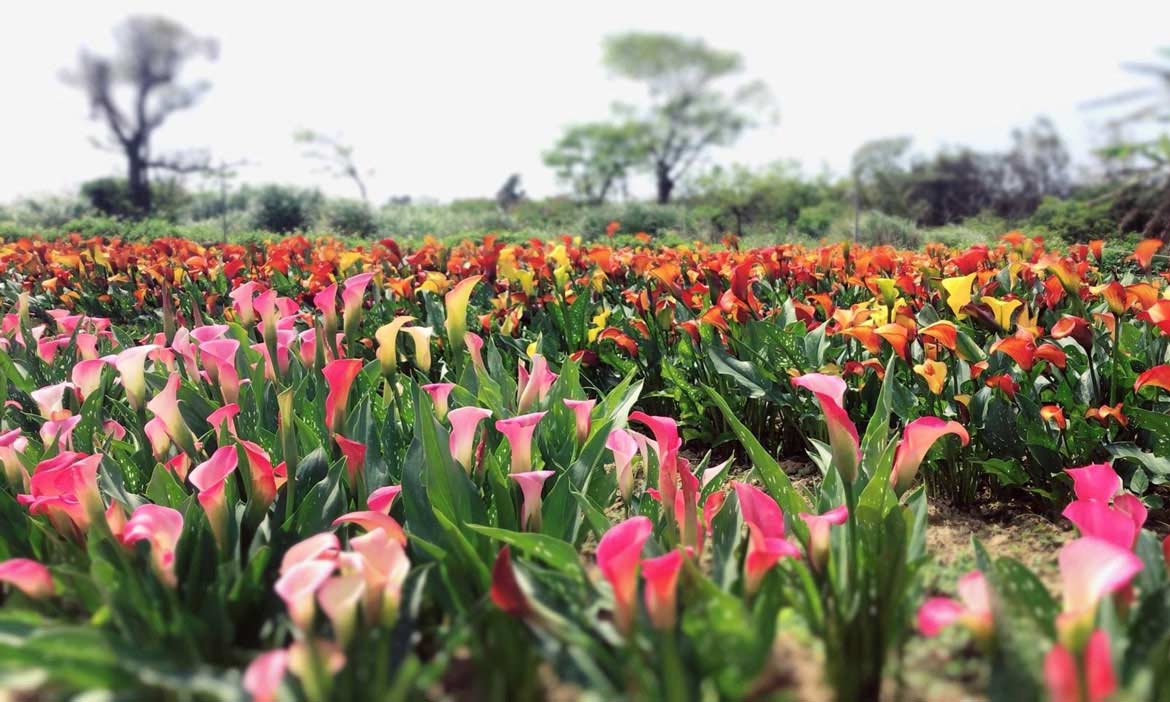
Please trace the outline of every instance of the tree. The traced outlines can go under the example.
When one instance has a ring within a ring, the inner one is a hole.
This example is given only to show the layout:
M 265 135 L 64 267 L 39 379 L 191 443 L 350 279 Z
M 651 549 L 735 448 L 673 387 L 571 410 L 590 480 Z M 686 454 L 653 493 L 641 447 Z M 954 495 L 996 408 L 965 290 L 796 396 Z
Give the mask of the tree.
M 214 61 L 218 50 L 215 40 L 195 36 L 173 21 L 160 17 L 134 16 L 115 29 L 116 48 L 113 56 L 99 56 L 83 50 L 76 73 L 65 74 L 66 81 L 84 90 L 89 100 L 93 118 L 105 122 L 110 134 L 108 146 L 121 152 L 127 160 L 127 182 L 129 201 L 138 215 L 145 216 L 152 212 L 151 170 L 164 170 L 180 173 L 198 172 L 206 169 L 206 158 L 197 153 L 176 154 L 163 158 L 153 155 L 151 142 L 156 131 L 172 113 L 193 107 L 209 88 L 207 81 L 179 83 L 179 73 L 189 60 L 202 56 Z M 119 103 L 118 94 L 129 92 L 129 102 L 124 105 Z
M 911 141 L 910 137 L 901 136 L 874 140 L 864 143 L 854 153 L 851 160 L 851 178 L 853 186 L 854 240 L 858 240 L 862 207 L 876 209 L 887 214 L 899 216 L 909 216 L 908 197 L 910 186 L 909 168 L 907 163 Z
M 617 124 L 598 122 L 574 125 L 568 128 L 555 145 L 543 155 L 544 164 L 555 170 L 558 180 L 570 187 L 574 195 L 590 204 L 602 204 L 616 188 L 624 190 L 629 171 L 645 160 L 647 153 L 645 142 L 646 135 L 642 125 L 632 122 Z
M 374 175 L 372 170 L 363 170 L 358 167 L 354 157 L 354 147 L 344 144 L 338 139 L 310 130 L 300 130 L 294 136 L 294 140 L 309 147 L 304 155 L 308 158 L 318 161 L 322 164 L 320 171 L 338 178 L 348 178 L 355 183 L 359 191 L 362 202 L 368 206 L 369 202 L 364 178 Z
M 1066 197 L 1071 189 L 1071 178 L 1069 170 L 1071 158 L 1053 123 L 1047 117 L 1040 117 L 1029 128 L 1012 130 L 1013 148 L 1003 157 L 1003 170 L 1002 197 L 997 209 L 998 214 L 1010 218 L 1024 217 L 1033 213 L 1046 196 Z
M 509 211 L 525 197 L 525 192 L 520 188 L 521 178 L 520 174 L 512 174 L 508 178 L 497 192 L 496 197 L 496 202 L 499 209 L 505 212 Z
M 647 148 L 656 183 L 658 203 L 669 203 L 675 185 L 691 166 L 711 148 L 731 144 L 748 128 L 755 125 L 757 115 L 770 110 L 771 100 L 765 85 L 752 81 L 727 92 L 719 86 L 743 71 L 742 58 L 738 53 L 713 49 L 700 40 L 683 38 L 672 35 L 634 32 L 608 37 L 604 43 L 604 63 L 615 75 L 646 84 L 649 95 L 649 108 L 641 111 L 630 105 L 616 105 L 618 113 L 640 123 L 647 136 Z

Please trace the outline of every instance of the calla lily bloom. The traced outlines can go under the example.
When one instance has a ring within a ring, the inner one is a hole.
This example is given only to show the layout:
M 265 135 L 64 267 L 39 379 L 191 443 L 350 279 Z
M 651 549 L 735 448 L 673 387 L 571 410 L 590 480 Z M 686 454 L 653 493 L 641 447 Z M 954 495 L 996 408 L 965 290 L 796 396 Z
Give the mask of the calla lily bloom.
M 844 524 L 848 518 L 848 509 L 846 505 L 841 505 L 822 514 L 803 513 L 799 515 L 808 527 L 809 533 L 808 551 L 810 563 L 817 572 L 823 572 L 828 560 L 830 547 L 831 527 Z
M 393 503 L 402 490 L 402 485 L 393 485 L 378 488 L 371 492 L 367 499 L 367 506 L 369 510 L 381 512 L 385 514 L 389 514 Z
M 614 600 L 614 621 L 618 630 L 627 636 L 632 632 L 635 616 L 638 572 L 642 549 L 653 529 L 651 521 L 643 516 L 637 516 L 611 527 L 599 541 L 596 554 L 598 567 L 612 589 Z
M 339 517 L 333 521 L 333 526 L 348 523 L 356 524 L 368 532 L 377 529 L 382 529 L 390 537 L 398 541 L 405 546 L 407 542 L 406 535 L 397 521 L 388 515 L 379 511 L 367 510 L 350 512 Z
M 904 429 L 903 437 L 896 450 L 890 480 L 891 484 L 898 495 L 903 494 L 911 485 L 925 456 L 936 441 L 944 435 L 953 434 L 959 437 L 963 447 L 969 443 L 969 434 L 962 425 L 954 421 L 946 421 L 936 417 L 923 417 L 909 423 Z
M 309 560 L 298 563 L 287 570 L 275 583 L 274 590 L 284 601 L 294 625 L 304 632 L 309 632 L 316 609 L 315 604 L 315 594 L 334 572 L 336 565 L 333 561 L 317 560 Z
M 523 619 L 537 612 L 521 586 L 511 562 L 510 547 L 506 545 L 501 548 L 494 562 L 492 570 L 492 581 L 490 593 L 491 600 L 497 607 L 510 616 Z
M 283 681 L 288 665 L 288 653 L 283 649 L 277 649 L 262 654 L 253 660 L 245 670 L 241 684 L 251 697 L 251 702 L 277 702 L 280 687 Z
M 229 436 L 236 436 L 236 430 L 234 419 L 240 412 L 239 404 L 231 403 L 215 410 L 207 416 L 207 422 L 212 428 L 217 435 L 222 436 L 225 432 Z
M 632 466 L 632 459 L 639 449 L 638 443 L 628 431 L 621 429 L 615 429 L 610 432 L 605 446 L 613 452 L 618 486 L 624 502 L 628 504 L 634 485 L 634 476 Z
M 456 349 L 463 345 L 466 331 L 467 311 L 471 295 L 475 286 L 479 283 L 483 276 L 475 275 L 462 280 L 446 293 L 444 300 L 446 309 L 446 319 L 445 323 L 448 341 L 451 347 Z
M 555 473 L 552 471 L 542 470 L 543 471 L 516 472 L 510 473 L 509 477 L 517 483 L 521 490 L 523 499 L 520 520 L 521 526 L 524 530 L 539 532 L 542 525 L 541 512 L 543 483 Z
M 733 485 L 744 521 L 750 530 L 749 546 L 744 565 L 745 591 L 749 594 L 755 593 L 761 584 L 764 576 L 782 557 L 800 558 L 800 550 L 785 538 L 785 525 L 783 512 L 774 499 L 761 490 L 746 483 L 736 481 Z
M 181 414 L 178 402 L 178 393 L 180 382 L 178 375 L 171 375 L 163 389 L 145 406 L 161 421 L 172 441 L 189 454 L 193 456 L 196 452 L 196 445 L 192 434 Z
M 183 518 L 181 512 L 161 505 L 148 504 L 137 507 L 123 527 L 120 539 L 123 544 L 130 545 L 144 540 L 150 544 L 152 563 L 155 572 L 161 581 L 172 587 L 176 586 L 176 577 L 174 571 L 176 548 L 183 530 Z
M 343 647 L 347 646 L 352 639 L 357 624 L 360 604 L 364 600 L 366 585 L 364 577 L 360 572 L 351 574 L 331 577 L 317 590 L 318 605 L 330 621 L 337 641 Z
M 344 281 L 342 293 L 343 313 L 343 325 L 346 337 L 352 339 L 355 333 L 360 320 L 363 299 L 367 287 L 373 277 L 373 273 L 368 272 L 353 276 Z
M 74 366 L 71 374 L 71 378 L 83 401 L 92 393 L 100 389 L 102 380 L 102 370 L 109 363 L 104 359 L 96 358 L 80 361 Z
M 525 413 L 534 406 L 544 401 L 558 376 L 549 370 L 547 361 L 543 355 L 537 354 L 533 357 L 531 374 L 527 372 L 521 365 L 519 369 L 518 396 L 517 412 Z
M 1066 469 L 1065 472 L 1072 478 L 1075 497 L 1080 500 L 1098 500 L 1108 503 L 1123 490 L 1122 480 L 1110 464 L 1092 464 L 1083 467 Z
M 64 451 L 54 457 L 38 463 L 28 482 L 29 493 L 17 495 L 17 502 L 28 507 L 30 514 L 42 514 L 47 516 L 57 532 L 80 542 L 93 520 L 102 518 L 105 508 L 98 488 L 97 475 L 102 459 L 100 454 L 89 455 Z
M 819 402 L 826 421 L 833 458 L 833 463 L 842 479 L 847 483 L 852 483 L 857 479 L 860 460 L 860 439 L 856 428 L 842 405 L 846 388 L 845 382 L 841 377 L 812 373 L 792 379 L 792 386 L 810 390 Z
M 992 297 L 983 297 L 980 302 L 987 305 L 991 310 L 997 325 L 1005 332 L 1011 332 L 1014 313 L 1023 303 L 1017 299 L 1013 299 L 1003 300 Z
M 388 376 L 397 371 L 398 362 L 397 347 L 397 337 L 403 326 L 415 318 L 408 316 L 397 316 L 390 322 L 380 327 L 375 333 L 375 338 L 378 344 L 378 348 L 376 354 L 379 360 L 383 375 Z
M 960 578 L 957 587 L 958 601 L 943 597 L 933 597 L 928 599 L 919 610 L 917 616 L 917 624 L 920 631 L 924 636 L 931 637 L 937 636 L 942 630 L 956 623 L 965 627 L 979 640 L 988 641 L 992 635 L 993 623 L 993 611 L 991 601 L 991 592 L 986 579 L 981 571 L 971 571 Z
M 145 376 L 145 363 L 148 356 L 158 350 L 158 345 L 146 345 L 127 349 L 118 354 L 114 362 L 115 367 L 120 375 L 127 400 L 133 410 L 141 410 L 145 405 L 145 395 L 146 391 Z
M 1134 383 L 1134 392 L 1137 393 L 1144 387 L 1148 386 L 1170 391 L 1170 365 L 1159 365 L 1149 369 L 1141 374 Z
M 338 329 L 337 306 L 337 284 L 333 283 L 324 288 L 313 297 L 313 304 L 316 309 L 321 312 L 323 318 L 325 331 L 328 336 L 335 334 Z
M 37 405 L 41 417 L 47 420 L 60 420 L 68 417 L 73 413 L 64 407 L 66 398 L 76 393 L 76 386 L 71 382 L 65 382 L 40 388 L 31 392 L 30 396 Z
M 454 383 L 431 383 L 420 387 L 429 394 L 431 398 L 435 416 L 439 421 L 443 421 L 446 417 L 448 413 L 448 402 L 449 396 L 455 387 Z
M 349 439 L 339 434 L 334 434 L 334 439 L 341 451 L 345 459 L 348 483 L 351 487 L 356 485 L 357 475 L 362 472 L 364 468 L 367 449 L 366 445 Z
M 684 560 L 681 551 L 675 550 L 658 557 L 645 559 L 641 563 L 643 577 L 646 583 L 644 594 L 644 602 L 652 626 L 659 631 L 673 631 L 677 620 L 677 597 L 678 577 Z
M 482 349 L 484 345 L 483 339 L 477 334 L 470 332 L 466 332 L 464 336 L 464 342 L 468 351 L 471 356 L 473 365 L 477 373 L 482 374 L 486 373 L 486 368 L 483 361 L 482 354 Z
M 510 468 L 510 473 L 521 473 L 530 471 L 532 467 L 532 457 L 531 446 L 534 432 L 538 423 L 545 416 L 546 412 L 536 412 L 506 419 L 498 420 L 495 424 L 496 429 L 504 435 L 508 441 L 511 449 Z
M 54 591 L 53 579 L 48 569 L 37 561 L 25 558 L 14 558 L 0 562 L 0 583 L 5 583 L 18 589 L 31 599 L 41 599 L 51 596 Z
M 1123 403 L 1118 403 L 1114 406 L 1104 405 L 1094 408 L 1091 407 L 1087 409 L 1085 415 L 1087 419 L 1092 419 L 1103 426 L 1108 426 L 1111 420 L 1123 427 L 1128 426 L 1128 419 L 1122 411 Z
M 1009 356 L 1026 372 L 1032 369 L 1036 352 L 1035 342 L 1029 337 L 1014 335 L 997 340 L 990 348 L 991 353 L 1001 352 Z
M 360 571 L 365 580 L 365 613 L 369 624 L 378 621 L 387 626 L 392 624 L 397 615 L 401 596 L 401 590 L 410 569 L 410 561 L 405 552 L 405 541 L 379 528 L 350 540 L 351 549 L 359 556 L 361 563 Z
M 325 401 L 325 413 L 326 425 L 331 431 L 338 433 L 343 432 L 349 395 L 353 381 L 361 371 L 362 363 L 360 359 L 345 358 L 332 361 L 326 364 L 322 371 L 329 388 Z
M 940 284 L 946 292 L 946 302 L 958 319 L 964 319 L 967 315 L 961 310 L 972 301 L 972 287 L 977 277 L 975 273 L 963 276 L 943 279 Z
M 1113 667 L 1108 637 L 1104 630 L 1097 629 L 1088 637 L 1080 664 L 1073 652 L 1060 643 L 1055 644 L 1046 656 L 1044 662 L 1044 676 L 1050 695 L 1051 702 L 1111 702 L 1117 691 L 1117 682 Z
M 431 339 L 434 334 L 432 327 L 419 327 L 414 326 L 405 328 L 401 330 L 410 337 L 414 345 L 414 364 L 424 375 L 430 373 L 431 363 Z
M 1141 527 L 1129 513 L 1110 507 L 1107 503 L 1095 500 L 1075 500 L 1063 510 L 1062 515 L 1074 524 L 1082 536 L 1088 536 L 1101 539 L 1121 548 L 1132 549 L 1137 539 Z M 1142 506 L 1141 515 L 1142 522 L 1145 517 L 1145 508 Z
M 288 549 L 283 557 L 279 571 L 281 575 L 285 574 L 294 566 L 303 562 L 315 560 L 334 561 L 340 550 L 340 542 L 337 536 L 332 532 L 324 532 L 307 538 L 299 542 Z
M 943 362 L 927 360 L 920 364 L 916 364 L 913 368 L 916 373 L 924 379 L 931 393 L 936 395 L 941 394 L 944 388 L 947 375 L 947 367 Z
M 26 489 L 29 477 L 26 469 L 20 458 L 28 447 L 28 441 L 19 429 L 14 429 L 0 434 L 0 462 L 3 466 L 8 485 L 16 489 Z
M 1099 538 L 1082 537 L 1066 544 L 1059 552 L 1058 559 L 1063 598 L 1063 612 L 1057 619 L 1058 628 L 1064 641 L 1082 641 L 1082 633 L 1092 626 L 1098 604 L 1102 599 L 1126 586 L 1143 567 L 1143 562 L 1131 551 Z
M 676 421 L 669 417 L 647 415 L 639 410 L 628 415 L 630 420 L 642 423 L 650 427 L 655 437 L 654 447 L 659 461 L 659 490 L 663 504 L 668 506 L 675 504 L 678 487 L 678 454 L 682 444 Z M 634 434 L 636 440 L 639 434 Z
M 564 399 L 564 403 L 574 414 L 577 444 L 583 444 L 588 437 L 591 427 L 591 413 L 597 401 L 592 399 L 588 400 L 576 400 Z
M 476 432 L 481 421 L 492 416 L 492 411 L 478 407 L 470 406 L 458 408 L 449 412 L 448 417 L 452 427 L 449 437 L 449 449 L 453 458 L 470 474 L 474 466 L 474 440 Z
M 238 286 L 227 295 L 232 299 L 237 321 L 246 328 L 252 325 L 255 320 L 255 311 L 253 303 L 258 285 L 253 281 L 248 281 Z
M 1046 421 L 1051 421 L 1059 429 L 1063 431 L 1067 426 L 1067 422 L 1062 408 L 1058 405 L 1046 405 L 1040 408 L 1040 417 Z
M 189 480 L 199 491 L 197 496 L 198 500 L 205 511 L 218 545 L 222 549 L 227 548 L 227 530 L 229 521 L 232 517 L 229 511 L 226 499 L 226 480 L 238 466 L 238 457 L 235 447 L 224 446 L 217 449 L 208 460 L 198 465 L 188 476 Z
M 244 452 L 247 463 L 250 507 L 254 509 L 259 513 L 263 513 L 276 500 L 277 486 L 277 478 L 268 453 L 256 443 L 240 439 L 239 443 Z
M 1136 245 L 1134 252 L 1130 259 L 1136 261 L 1143 270 L 1149 270 L 1155 255 L 1165 243 L 1159 239 L 1152 238 L 1143 240 Z
M 948 350 L 955 351 L 957 346 L 958 332 L 956 325 L 952 322 L 945 320 L 941 320 L 924 327 L 919 330 L 919 336 L 926 337 L 932 339 Z

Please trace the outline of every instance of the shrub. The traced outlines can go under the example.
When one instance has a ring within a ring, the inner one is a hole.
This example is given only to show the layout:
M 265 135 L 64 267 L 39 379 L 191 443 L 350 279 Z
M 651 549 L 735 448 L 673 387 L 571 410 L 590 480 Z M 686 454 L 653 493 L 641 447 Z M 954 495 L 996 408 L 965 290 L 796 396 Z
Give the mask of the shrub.
M 319 191 L 272 185 L 263 188 L 258 192 L 253 220 L 255 228 L 280 233 L 306 230 L 315 218 L 324 198 Z
M 1039 228 L 1068 242 L 1080 242 L 1106 237 L 1116 232 L 1117 226 L 1111 214 L 1112 203 L 1107 200 L 1091 201 L 1046 197 L 1028 221 L 1028 226 Z
M 328 209 L 327 221 L 330 229 L 337 233 L 358 236 L 369 237 L 375 235 L 379 229 L 372 210 L 364 203 L 353 200 L 338 200 L 331 203 Z

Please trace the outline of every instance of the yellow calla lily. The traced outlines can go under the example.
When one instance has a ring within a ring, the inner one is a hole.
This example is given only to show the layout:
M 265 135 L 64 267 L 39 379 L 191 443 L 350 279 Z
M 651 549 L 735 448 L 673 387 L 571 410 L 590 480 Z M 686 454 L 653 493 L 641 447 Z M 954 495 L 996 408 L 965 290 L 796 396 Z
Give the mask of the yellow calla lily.
M 464 279 L 454 286 L 445 296 L 446 319 L 445 324 L 448 340 L 452 348 L 457 350 L 462 348 L 466 331 L 467 313 L 470 297 L 476 284 L 482 279 L 482 275 L 474 275 Z
M 882 300 L 887 307 L 892 307 L 898 296 L 897 282 L 891 278 L 879 278 L 875 280 Z
M 1014 311 L 1022 305 L 1022 302 L 1018 300 L 1002 300 L 992 297 L 982 297 L 981 302 L 987 304 L 992 311 L 998 325 L 1006 332 L 1010 333 L 1012 325 L 1012 318 Z
M 379 345 L 376 354 L 380 362 L 383 375 L 390 375 L 397 370 L 398 358 L 396 348 L 397 336 L 404 325 L 414 319 L 412 316 L 402 315 L 396 317 L 390 322 L 380 327 L 375 333 L 375 338 Z
M 921 376 L 926 382 L 928 387 L 932 393 L 938 395 L 942 392 L 947 375 L 947 368 L 945 364 L 940 361 L 929 361 L 914 366 L 915 373 Z
M 958 319 L 965 319 L 967 315 L 960 310 L 972 301 L 972 288 L 977 275 L 973 273 L 968 275 L 944 279 L 940 282 L 947 295 L 946 302 Z

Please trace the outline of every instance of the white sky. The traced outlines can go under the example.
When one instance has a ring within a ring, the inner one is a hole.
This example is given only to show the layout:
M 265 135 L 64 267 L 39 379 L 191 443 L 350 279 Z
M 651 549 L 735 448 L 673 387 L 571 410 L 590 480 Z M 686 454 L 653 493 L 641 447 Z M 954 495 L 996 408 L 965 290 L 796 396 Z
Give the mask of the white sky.
M 352 186 L 316 173 L 291 136 L 301 126 L 338 134 L 356 147 L 359 160 L 377 172 L 368 185 L 375 203 L 401 193 L 442 198 L 491 196 L 509 173 L 520 172 L 530 195 L 557 193 L 559 188 L 539 157 L 567 123 L 604 118 L 613 99 L 638 95 L 600 66 L 602 36 L 631 28 L 702 36 L 712 45 L 742 52 L 749 76 L 765 80 L 776 97 L 781 121 L 747 136 L 733 148 L 712 154 L 715 161 L 762 164 L 778 159 L 798 159 L 809 173 L 846 170 L 852 150 L 867 139 L 904 134 L 913 136 L 917 152 L 950 143 L 1002 149 L 1012 129 L 1043 113 L 1052 117 L 1080 161 L 1086 163 L 1102 115 L 1081 109 L 1084 101 L 1145 84 L 1120 68 L 1121 62 L 1152 59 L 1157 47 L 1170 45 L 1170 1 L 1115 0 L 1109 3 L 987 0 L 983 2 L 639 2 L 347 2 L 65 2 L 5 3 L 0 15 L 0 203 L 25 195 L 64 192 L 91 177 L 122 173 L 119 157 L 93 149 L 90 138 L 104 135 L 100 124 L 90 121 L 83 94 L 58 80 L 59 70 L 73 64 L 80 47 L 108 48 L 111 28 L 129 13 L 166 13 L 197 33 L 221 39 L 220 59 L 199 69 L 214 85 L 198 108 L 174 117 L 157 134 L 156 147 L 204 147 L 217 158 L 255 162 L 241 173 L 246 181 L 318 184 L 330 194 L 355 195 Z

